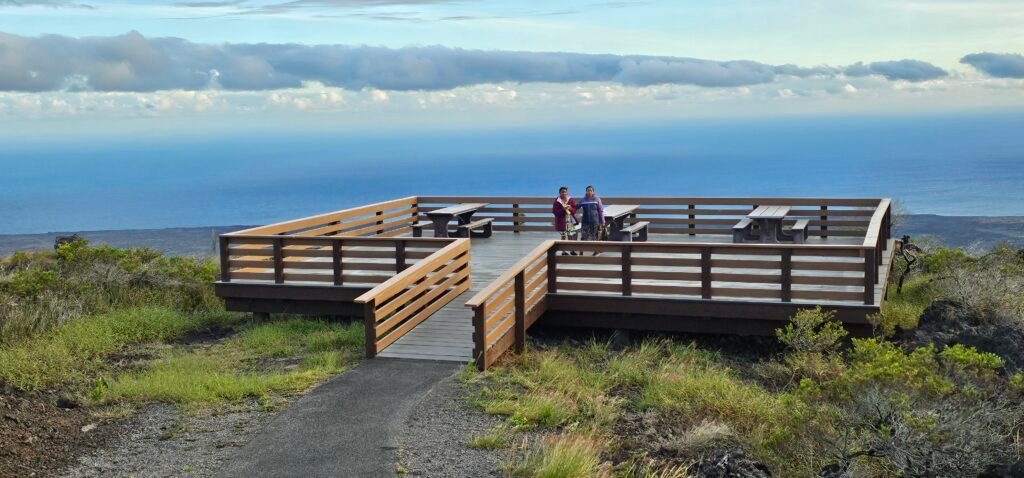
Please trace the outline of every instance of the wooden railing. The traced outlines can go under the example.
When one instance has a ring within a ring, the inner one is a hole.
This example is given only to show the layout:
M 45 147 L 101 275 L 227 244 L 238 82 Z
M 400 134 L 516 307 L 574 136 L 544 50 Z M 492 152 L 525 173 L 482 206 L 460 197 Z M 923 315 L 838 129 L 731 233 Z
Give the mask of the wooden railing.
M 226 234 L 220 237 L 221 282 L 255 281 L 290 284 L 352 285 L 372 286 L 386 281 L 451 243 L 451 239 L 415 238 L 359 238 L 340 236 L 321 236 L 317 237 L 262 235 L 253 234 L 243 235 Z
M 356 298 L 354 302 L 364 306 L 366 345 L 366 355 L 371 358 L 462 293 L 471 287 L 470 239 L 442 239 L 450 243 L 435 253 Z
M 849 198 L 770 198 L 754 197 L 732 198 L 697 197 L 629 197 L 611 196 L 602 198 L 605 204 L 635 204 L 641 207 L 637 210 L 638 220 L 651 222 L 649 230 L 654 234 L 683 234 L 691 236 L 710 235 L 732 235 L 732 226 L 758 205 L 782 205 L 791 206 L 789 225 L 797 219 L 809 219 L 808 234 L 813 237 L 830 237 L 863 238 L 881 202 L 877 199 Z M 502 197 L 474 196 L 421 196 L 417 198 L 420 213 L 457 203 L 485 202 L 490 205 L 480 210 L 475 218 L 494 218 L 494 230 L 515 232 L 550 231 L 552 218 L 551 207 L 554 197 L 549 198 L 520 196 Z
M 545 311 L 545 296 L 548 292 L 548 255 L 555 241 L 545 241 L 468 301 L 465 306 L 473 308 L 474 340 L 474 355 L 480 368 L 484 370 L 513 345 L 518 352 L 524 351 L 527 330 Z
M 363 206 L 262 226 L 235 232 L 230 235 L 277 235 L 322 236 L 326 235 L 392 237 L 412 232 L 410 227 L 416 220 L 419 213 L 416 197 L 407 197 Z
M 556 294 L 609 296 L 613 295 L 667 299 L 678 299 L 821 304 L 874 305 L 877 268 L 873 247 L 854 245 L 819 245 L 639 242 L 625 243 L 546 241 L 466 303 L 474 309 L 475 355 L 479 369 L 486 369 L 510 348 L 522 351 L 527 330 L 546 310 L 546 297 Z M 562 251 L 582 253 L 578 255 L 562 255 Z

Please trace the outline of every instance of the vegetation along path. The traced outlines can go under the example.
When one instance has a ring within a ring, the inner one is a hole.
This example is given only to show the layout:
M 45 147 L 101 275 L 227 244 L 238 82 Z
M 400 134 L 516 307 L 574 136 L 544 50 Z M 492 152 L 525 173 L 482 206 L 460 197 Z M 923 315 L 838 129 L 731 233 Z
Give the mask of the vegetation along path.
M 325 383 L 287 408 L 247 445 L 220 471 L 223 477 L 309 477 L 328 476 L 393 477 L 395 473 L 395 453 L 400 441 L 399 432 L 412 409 L 437 383 L 457 372 L 461 366 L 453 362 L 383 359 L 364 362 L 352 370 Z

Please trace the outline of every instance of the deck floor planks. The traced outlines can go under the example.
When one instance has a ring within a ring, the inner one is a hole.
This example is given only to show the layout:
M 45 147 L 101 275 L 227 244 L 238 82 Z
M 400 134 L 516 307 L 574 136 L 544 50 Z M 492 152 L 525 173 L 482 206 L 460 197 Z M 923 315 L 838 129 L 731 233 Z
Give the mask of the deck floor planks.
M 481 290 L 543 241 L 558 236 L 541 233 L 496 233 L 490 238 L 473 238 L 471 246 L 472 287 L 412 330 L 379 353 L 379 357 L 437 360 L 467 362 L 472 358 L 473 340 L 472 312 L 464 303 Z
M 558 237 L 553 234 L 534 232 L 513 233 L 509 232 L 497 232 L 490 238 L 472 238 L 471 251 L 472 287 L 412 330 L 379 353 L 379 357 L 467 362 L 471 359 L 473 344 L 472 311 L 465 306 L 465 302 L 543 241 Z M 731 236 L 698 236 L 651 234 L 649 241 L 680 242 L 716 242 L 731 243 Z M 875 288 L 875 304 L 881 304 L 883 285 L 887 279 L 893 244 L 891 240 L 879 271 L 879 281 Z M 814 237 L 808 239 L 807 244 L 840 244 L 847 245 L 860 244 L 860 238 L 836 237 L 825 239 Z M 854 291 L 863 290 L 856 286 L 806 286 L 794 285 L 794 290 L 843 290 Z M 832 272 L 816 271 L 812 274 L 840 277 L 859 277 L 861 272 Z M 736 269 L 730 272 L 755 274 L 772 272 L 764 269 Z M 858 303 L 834 301 L 794 300 L 793 303 L 821 304 L 836 303 Z M 777 284 L 756 284 L 743 283 L 744 288 L 778 288 Z M 571 280 L 617 283 L 619 279 L 590 279 L 575 278 Z M 740 301 L 763 300 L 738 297 L 715 299 Z M 729 283 L 715 282 L 716 287 L 728 287 Z M 615 265 L 587 267 L 615 269 Z M 654 266 L 643 266 L 643 270 L 660 270 Z M 658 296 L 649 294 L 637 294 L 637 296 Z M 802 258 L 799 260 L 813 260 L 813 258 Z M 559 267 L 572 268 L 570 264 Z M 674 272 L 684 268 L 672 268 Z M 634 279 L 634 284 L 643 282 Z M 852 257 L 849 261 L 859 261 Z

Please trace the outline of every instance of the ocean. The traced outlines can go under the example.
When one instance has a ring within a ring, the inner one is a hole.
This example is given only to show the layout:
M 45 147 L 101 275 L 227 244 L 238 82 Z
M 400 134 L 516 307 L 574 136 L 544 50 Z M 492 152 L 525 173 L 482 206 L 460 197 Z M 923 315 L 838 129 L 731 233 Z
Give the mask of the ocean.
M 896 198 L 911 213 L 977 216 L 1024 215 L 1024 112 L 904 117 L 798 117 L 749 120 L 693 120 L 667 123 L 590 126 L 527 126 L 494 130 L 383 130 L 370 134 L 322 129 L 307 133 L 239 132 L 214 136 L 182 134 L 155 140 L 124 137 L 54 141 L 4 139 L 0 159 L 0 234 L 268 223 L 407 195 L 555 195 L 559 186 L 566 185 L 579 194 L 590 183 L 603 195 L 788 196 L 880 196 Z

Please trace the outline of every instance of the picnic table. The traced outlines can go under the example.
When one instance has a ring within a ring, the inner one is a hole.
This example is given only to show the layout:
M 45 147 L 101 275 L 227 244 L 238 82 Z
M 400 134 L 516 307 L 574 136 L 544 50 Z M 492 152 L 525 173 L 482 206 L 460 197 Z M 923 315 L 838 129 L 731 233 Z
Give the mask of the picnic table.
M 783 230 L 783 222 L 789 214 L 791 209 L 789 206 L 759 206 L 749 213 L 746 219 L 742 220 L 734 226 L 734 242 L 744 242 L 755 239 L 762 243 L 779 243 L 784 242 L 803 243 L 806 238 L 806 229 L 809 221 L 805 219 L 798 220 L 793 226 L 790 233 Z M 755 224 L 760 232 L 756 235 L 752 232 Z
M 448 226 L 452 219 L 457 219 L 458 231 L 461 236 L 464 229 L 466 237 L 469 237 L 471 230 L 478 227 L 485 227 L 485 234 L 489 236 L 490 232 L 491 219 L 485 219 L 477 222 L 472 221 L 472 216 L 481 208 L 488 206 L 488 203 L 464 203 L 431 211 L 424 213 L 432 220 L 434 231 L 434 237 L 440 237 L 444 238 L 449 237 L 448 230 Z
M 608 229 L 608 236 L 610 240 L 623 240 L 623 226 L 626 218 L 636 218 L 636 211 L 641 206 L 637 205 L 609 205 L 604 208 L 605 223 Z

